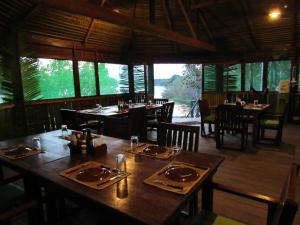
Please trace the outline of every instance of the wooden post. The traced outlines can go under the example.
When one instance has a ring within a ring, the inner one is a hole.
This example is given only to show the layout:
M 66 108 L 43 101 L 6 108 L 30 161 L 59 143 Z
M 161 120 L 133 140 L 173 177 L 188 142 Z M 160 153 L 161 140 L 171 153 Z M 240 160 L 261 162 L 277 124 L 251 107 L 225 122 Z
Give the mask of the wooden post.
M 241 66 L 241 90 L 242 92 L 245 91 L 245 75 L 246 77 L 245 68 L 245 63 L 242 63 Z
M 147 70 L 148 74 L 148 97 L 153 98 L 154 96 L 154 67 L 153 63 L 149 63 L 151 64 L 148 64 L 148 72 Z
M 224 91 L 223 82 L 223 65 L 219 64 L 217 65 L 216 66 L 216 78 L 217 86 L 216 84 L 217 90 L 217 92 L 222 92 Z
M 95 70 L 95 74 L 96 90 L 96 95 L 100 95 L 100 85 L 99 72 L 98 63 L 95 57 L 94 66 Z
M 145 99 L 148 99 L 148 66 L 144 64 L 144 80 L 145 94 Z
M 129 95 L 131 100 L 134 100 L 135 91 L 134 88 L 134 68 L 132 64 L 129 64 L 128 67 L 128 73 L 129 89 Z
M 264 60 L 263 65 L 263 88 L 262 86 L 263 90 L 266 88 L 267 88 L 268 84 L 268 61 L 266 60 Z

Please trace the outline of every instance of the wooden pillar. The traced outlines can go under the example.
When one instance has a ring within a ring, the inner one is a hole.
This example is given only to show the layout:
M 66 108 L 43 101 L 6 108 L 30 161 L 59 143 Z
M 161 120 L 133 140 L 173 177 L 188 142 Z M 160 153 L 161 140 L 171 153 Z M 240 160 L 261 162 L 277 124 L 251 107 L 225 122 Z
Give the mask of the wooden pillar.
M 148 72 L 147 70 L 148 76 L 148 97 L 153 98 L 154 96 L 154 67 L 153 63 L 149 63 L 151 64 L 148 64 Z
M 245 75 L 246 77 L 245 68 L 245 63 L 242 63 L 241 66 L 241 90 L 242 92 L 245 91 Z
M 19 45 L 19 35 L 17 29 L 13 28 L 6 33 L 4 44 L 11 54 L 5 54 L 5 62 L 7 66 L 7 72 L 11 78 L 12 82 L 15 107 L 14 115 L 16 123 L 11 125 L 15 131 L 13 132 L 16 136 L 22 134 L 22 135 L 26 134 L 28 130 L 26 113 L 24 101 L 23 86 L 21 70 L 20 62 Z
M 145 99 L 148 99 L 148 66 L 144 64 L 144 80 L 145 94 Z
M 80 90 L 80 83 L 79 74 L 78 61 L 77 59 L 73 59 L 73 70 L 74 80 L 75 96 L 76 98 L 80 98 L 81 97 Z
M 99 71 L 97 59 L 97 52 L 95 52 L 94 67 L 95 71 L 95 75 L 96 89 L 96 95 L 100 95 L 100 86 Z
M 134 100 L 135 91 L 134 90 L 134 66 L 131 64 L 129 64 L 128 67 L 128 75 L 129 87 L 129 91 L 130 99 L 133 100 Z
M 223 65 L 219 64 L 217 65 L 216 66 L 216 78 L 217 86 L 216 84 L 217 92 L 222 92 L 224 91 L 223 82 Z
M 268 61 L 266 60 L 264 60 L 263 65 L 263 85 L 262 89 L 265 90 L 263 89 L 267 88 L 268 84 Z

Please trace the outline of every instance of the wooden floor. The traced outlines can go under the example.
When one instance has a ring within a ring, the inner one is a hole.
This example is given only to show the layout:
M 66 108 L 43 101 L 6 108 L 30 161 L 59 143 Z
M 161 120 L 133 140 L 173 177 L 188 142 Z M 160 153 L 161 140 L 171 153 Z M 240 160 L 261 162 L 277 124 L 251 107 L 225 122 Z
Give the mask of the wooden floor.
M 284 127 L 283 144 L 279 147 L 260 145 L 256 148 L 252 148 L 250 140 L 246 151 L 234 150 L 217 150 L 215 147 L 215 142 L 213 138 L 200 138 L 200 143 L 199 152 L 220 155 L 224 156 L 226 159 L 221 166 L 215 177 L 215 181 L 224 184 L 240 188 L 246 191 L 255 192 L 272 196 L 273 197 L 279 197 L 285 178 L 292 162 L 300 163 L 300 125 L 287 125 Z M 266 206 L 262 204 L 240 198 L 232 195 L 216 192 L 214 200 L 214 212 L 233 218 L 250 225 L 259 225 L 266 224 Z M 298 192 L 296 196 L 296 200 L 300 205 L 300 176 L 298 176 L 297 187 Z M 299 209 L 294 222 L 295 225 L 300 225 L 300 210 Z

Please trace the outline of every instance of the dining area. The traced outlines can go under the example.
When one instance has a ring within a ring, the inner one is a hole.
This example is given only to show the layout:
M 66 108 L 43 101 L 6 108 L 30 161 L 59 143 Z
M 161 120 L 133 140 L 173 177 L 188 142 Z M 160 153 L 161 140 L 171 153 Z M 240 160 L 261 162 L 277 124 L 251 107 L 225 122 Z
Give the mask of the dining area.
M 1 0 L 0 5 L 0 225 L 247 225 L 300 225 L 300 213 L 298 209 L 300 202 L 300 146 L 299 142 L 300 106 L 300 32 L 299 19 L 300 7 L 298 1 L 267 1 L 195 0 L 191 1 L 99 0 Z

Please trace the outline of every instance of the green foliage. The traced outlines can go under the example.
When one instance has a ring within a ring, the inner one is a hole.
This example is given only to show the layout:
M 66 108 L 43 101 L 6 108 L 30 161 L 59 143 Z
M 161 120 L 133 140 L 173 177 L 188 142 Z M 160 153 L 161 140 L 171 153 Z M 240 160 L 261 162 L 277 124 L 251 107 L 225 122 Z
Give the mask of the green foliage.
M 119 75 L 120 79 L 119 80 L 119 85 L 120 93 L 129 93 L 129 88 L 128 71 L 128 67 L 127 65 L 123 65 L 119 68 L 121 68 L 121 73 Z
M 209 65 L 204 65 L 204 91 L 209 92 L 216 92 L 217 90 L 216 81 L 217 83 L 216 76 L 216 65 L 208 64 Z
M 45 65 L 39 64 L 39 72 L 41 77 L 40 81 L 41 93 L 44 99 L 66 98 L 75 96 L 73 72 L 72 61 L 68 60 L 61 60 L 51 59 L 49 64 Z
M 106 68 L 104 63 L 98 63 L 98 67 L 100 83 L 100 94 L 104 95 L 113 94 L 117 94 L 118 92 L 118 81 L 115 79 L 110 77 L 109 74 L 108 69 Z
M 223 72 L 223 90 L 227 92 L 228 91 L 240 91 L 241 89 L 241 64 L 237 64 L 235 65 L 224 65 Z
M 183 72 L 184 77 L 183 78 L 183 84 L 189 89 L 189 93 L 192 95 L 190 97 L 194 99 L 198 99 L 200 96 L 202 85 L 202 65 L 200 64 L 187 64 L 185 65 L 184 66 L 185 70 Z
M 38 59 L 34 58 L 21 57 L 20 60 L 22 78 L 23 86 L 23 92 L 25 101 L 37 100 L 42 99 L 40 83 L 41 75 L 39 74 L 38 65 L 39 67 Z
M 134 92 L 136 93 L 145 92 L 145 88 L 144 71 L 144 65 L 134 65 L 133 67 L 134 83 Z
M 270 91 L 277 91 L 279 85 L 279 81 L 282 80 L 288 80 L 290 79 L 291 69 L 291 61 L 270 61 L 268 65 L 268 87 Z
M 263 64 L 262 62 L 259 62 L 255 63 L 246 63 L 245 66 L 245 90 L 247 91 L 251 90 L 250 89 L 251 84 L 256 91 L 262 91 L 263 73 Z
M 80 86 L 81 96 L 95 96 L 96 94 L 96 88 L 95 71 L 94 62 L 78 61 L 79 70 Z
M 13 86 L 12 82 L 11 73 L 8 65 L 5 60 L 5 55 L 0 55 L 0 104 L 2 103 L 9 102 L 13 100 Z

